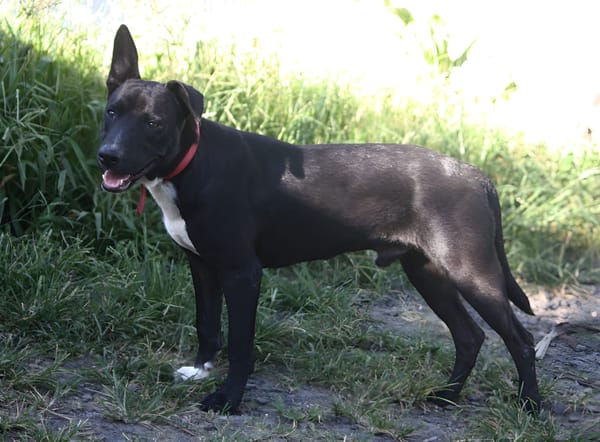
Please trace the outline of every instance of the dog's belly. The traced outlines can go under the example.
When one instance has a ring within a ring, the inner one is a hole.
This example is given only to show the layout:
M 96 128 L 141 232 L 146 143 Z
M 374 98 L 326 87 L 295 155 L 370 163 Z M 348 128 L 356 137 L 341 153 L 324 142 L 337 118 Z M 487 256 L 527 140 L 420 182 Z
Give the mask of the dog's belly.
M 305 261 L 328 259 L 343 253 L 365 250 L 371 250 L 375 252 L 376 265 L 385 266 L 395 259 L 401 256 L 410 247 L 408 239 L 401 229 L 389 235 L 381 234 L 374 228 L 359 226 L 349 226 L 343 223 L 338 223 L 321 219 L 317 221 L 297 216 L 288 218 L 288 222 L 270 223 L 260 232 L 256 242 L 256 252 L 264 267 L 282 267 Z
M 365 250 L 374 250 L 377 254 L 377 264 L 386 266 L 391 257 L 397 258 L 414 244 L 410 195 L 397 180 L 384 189 L 373 186 L 357 191 L 351 187 L 330 182 L 315 182 L 311 176 L 304 179 L 313 181 L 306 187 L 291 179 L 260 210 L 264 215 L 260 220 L 255 245 L 258 256 L 265 267 L 281 267 L 304 261 L 327 259 L 343 253 Z
M 176 191 L 174 186 L 171 182 L 166 182 L 160 179 L 145 182 L 146 186 L 161 209 L 163 216 L 163 222 L 166 230 L 170 237 L 180 246 L 194 253 L 198 253 L 191 241 L 187 231 L 186 224 L 176 204 Z

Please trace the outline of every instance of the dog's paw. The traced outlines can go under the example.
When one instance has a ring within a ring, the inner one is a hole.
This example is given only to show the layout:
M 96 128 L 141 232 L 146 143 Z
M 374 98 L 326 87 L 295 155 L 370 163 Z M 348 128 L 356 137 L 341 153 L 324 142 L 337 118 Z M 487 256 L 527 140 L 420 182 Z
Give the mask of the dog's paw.
M 201 380 L 206 378 L 210 375 L 210 371 L 214 368 L 213 364 L 210 362 L 205 362 L 201 367 L 187 366 L 182 367 L 175 371 L 174 374 L 175 379 L 179 381 L 184 381 L 191 380 L 196 381 Z
M 225 393 L 217 391 L 207 396 L 201 403 L 199 408 L 203 411 L 212 411 L 225 414 L 239 414 L 238 403 L 235 406 L 230 403 Z

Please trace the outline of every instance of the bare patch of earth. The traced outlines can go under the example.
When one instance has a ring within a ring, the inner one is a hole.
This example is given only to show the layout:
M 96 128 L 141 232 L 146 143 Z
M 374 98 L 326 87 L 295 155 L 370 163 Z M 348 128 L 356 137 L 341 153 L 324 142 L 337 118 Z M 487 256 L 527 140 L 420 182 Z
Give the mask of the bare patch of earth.
M 369 440 L 381 441 L 394 440 L 390 435 L 372 433 L 352 419 L 335 414 L 335 405 L 340 399 L 328 389 L 302 384 L 292 389 L 282 386 L 276 377 L 258 369 L 249 384 L 244 399 L 243 416 L 224 416 L 202 413 L 194 408 L 165 419 L 162 424 L 126 423 L 112 421 L 105 416 L 99 404 L 102 394 L 99 386 L 85 383 L 76 386 L 76 393 L 67 397 L 67 403 L 57 404 L 47 418 L 50 425 L 58 430 L 69 422 L 85 421 L 81 435 L 95 440 L 116 441 L 139 440 L 182 441 L 211 440 Z M 600 425 L 600 287 L 590 286 L 552 290 L 528 286 L 527 291 L 536 316 L 530 316 L 517 312 L 520 319 L 539 343 L 545 337 L 549 344 L 543 357 L 537 362 L 539 379 L 553 384 L 554 397 L 563 398 L 545 404 L 566 436 L 579 427 Z M 403 291 L 398 285 L 388 294 L 364 304 L 371 317 L 385 328 L 401 335 L 420 335 L 444 339 L 452 346 L 448 331 L 414 291 Z M 410 441 L 446 441 L 464 438 L 467 417 L 473 416 L 485 409 L 487 397 L 463 397 L 458 407 L 443 409 L 434 406 L 399 411 L 399 417 L 406 426 L 415 430 L 406 437 Z M 507 352 L 499 337 L 473 312 L 488 336 L 481 353 L 508 359 Z
M 553 417 L 558 423 L 563 433 L 568 434 L 574 429 L 592 427 L 600 435 L 600 286 L 583 286 L 578 288 L 568 287 L 552 290 L 536 287 L 527 287 L 526 291 L 536 316 L 530 316 L 514 309 L 520 320 L 533 335 L 537 344 L 544 339 L 550 342 L 545 353 L 537 362 L 538 378 L 552 384 L 556 395 L 569 401 L 546 401 L 543 408 L 549 408 Z M 448 331 L 416 292 L 400 292 L 398 296 L 390 294 L 371 308 L 372 316 L 382 321 L 386 327 L 408 335 L 418 333 L 447 339 L 451 345 Z M 480 411 L 485 405 L 485 398 L 467 397 L 462 399 L 458 412 L 438 409 L 432 411 L 410 410 L 404 416 L 417 429 L 407 440 L 447 441 L 461 438 L 465 429 L 464 417 Z M 486 334 L 486 340 L 481 353 L 506 358 L 510 357 L 501 339 L 468 305 L 467 307 Z

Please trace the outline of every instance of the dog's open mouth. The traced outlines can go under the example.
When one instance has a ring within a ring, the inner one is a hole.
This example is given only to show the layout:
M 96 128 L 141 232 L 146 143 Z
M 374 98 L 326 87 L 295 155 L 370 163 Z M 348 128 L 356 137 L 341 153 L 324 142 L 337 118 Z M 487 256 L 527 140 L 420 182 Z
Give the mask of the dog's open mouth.
M 110 171 L 111 170 L 106 170 L 102 176 L 103 180 L 102 182 L 102 186 L 105 190 L 113 192 L 119 192 L 127 190 L 134 182 L 132 174 L 122 175 L 116 174 Z
M 126 190 L 140 178 L 147 173 L 154 163 L 154 161 L 152 161 L 139 172 L 135 174 L 118 174 L 107 169 L 102 176 L 102 186 L 104 190 L 111 192 L 122 192 Z

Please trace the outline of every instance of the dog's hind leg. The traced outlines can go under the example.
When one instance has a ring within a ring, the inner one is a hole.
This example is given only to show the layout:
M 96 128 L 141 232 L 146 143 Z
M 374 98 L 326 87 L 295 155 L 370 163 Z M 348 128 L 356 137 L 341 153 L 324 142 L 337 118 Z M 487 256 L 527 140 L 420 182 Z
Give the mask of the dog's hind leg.
M 447 405 L 456 402 L 459 394 L 476 361 L 477 355 L 485 337 L 484 333 L 471 317 L 465 308 L 453 283 L 449 281 L 445 273 L 436 268 L 424 255 L 416 251 L 411 251 L 401 258 L 402 265 L 410 281 L 437 315 L 448 327 L 454 341 L 456 351 L 454 367 L 448 382 L 448 387 L 436 393 L 432 400 L 439 405 Z
M 484 259 L 484 253 L 463 253 L 455 260 L 461 264 L 453 272 L 450 268 L 449 275 L 464 298 L 500 336 L 506 345 L 515 363 L 519 377 L 519 395 L 529 411 L 536 411 L 540 405 L 540 395 L 538 389 L 535 367 L 535 354 L 533 337 L 524 327 L 515 315 L 509 302 L 506 281 L 500 264 L 494 253 L 488 254 L 489 259 Z

